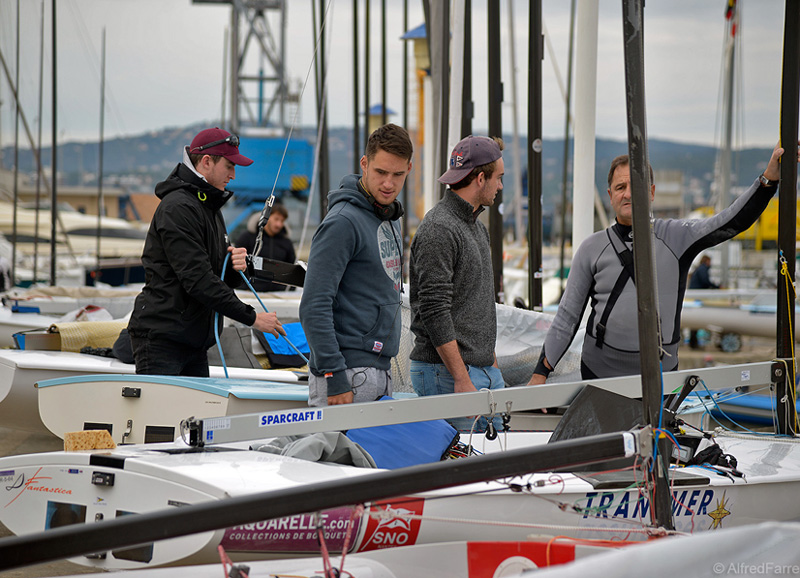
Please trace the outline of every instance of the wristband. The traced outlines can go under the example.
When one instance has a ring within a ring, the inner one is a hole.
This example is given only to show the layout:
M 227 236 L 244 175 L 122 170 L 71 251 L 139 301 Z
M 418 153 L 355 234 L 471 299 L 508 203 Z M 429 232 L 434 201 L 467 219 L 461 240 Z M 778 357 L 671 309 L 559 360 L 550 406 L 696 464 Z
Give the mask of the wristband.
M 547 367 L 544 361 L 545 357 L 543 354 L 539 359 L 539 360 L 534 370 L 534 374 L 539 374 L 548 377 L 553 370 Z

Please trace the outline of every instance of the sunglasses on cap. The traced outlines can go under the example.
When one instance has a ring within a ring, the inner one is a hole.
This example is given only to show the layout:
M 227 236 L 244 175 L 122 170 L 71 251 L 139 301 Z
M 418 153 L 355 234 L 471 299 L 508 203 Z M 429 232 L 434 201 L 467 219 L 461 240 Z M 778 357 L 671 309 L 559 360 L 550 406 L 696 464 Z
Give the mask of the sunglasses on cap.
M 239 137 L 235 135 L 230 135 L 226 137 L 201 146 L 192 148 L 190 152 L 199 152 L 209 148 L 211 148 L 221 144 L 228 143 L 234 147 L 238 148 L 239 144 Z

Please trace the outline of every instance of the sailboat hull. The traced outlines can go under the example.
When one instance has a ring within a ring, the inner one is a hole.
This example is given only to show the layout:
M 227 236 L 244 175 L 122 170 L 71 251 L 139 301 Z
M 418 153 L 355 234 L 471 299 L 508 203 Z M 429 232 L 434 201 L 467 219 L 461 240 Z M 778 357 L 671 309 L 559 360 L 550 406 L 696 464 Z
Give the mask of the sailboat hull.
M 181 452 L 180 443 L 122 447 L 104 452 L 57 452 L 0 459 L 0 521 L 16 534 L 25 534 L 66 523 L 89 523 L 131 513 L 143 513 L 244 495 L 300 487 L 304 484 L 371 474 L 374 470 L 302 461 L 282 456 L 247 450 L 248 444 L 232 444 L 215 452 Z M 648 501 L 635 490 L 624 490 L 632 478 L 611 481 L 601 476 L 546 473 L 513 480 L 527 489 L 517 492 L 498 482 L 481 483 L 378 502 L 356 521 L 350 552 L 364 552 L 391 547 L 479 539 L 520 540 L 533 533 L 590 538 L 645 539 L 651 513 Z M 693 533 L 773 520 L 786 521 L 800 519 L 800 506 L 789 498 L 800 486 L 800 445 L 785 441 L 724 438 L 718 439 L 724 450 L 736 456 L 747 480 L 719 475 L 697 467 L 683 468 L 674 488 L 673 509 L 677 531 Z M 110 552 L 104 557 L 74 558 L 73 562 L 104 569 L 130 569 L 168 565 L 212 562 L 218 559 L 217 546 L 221 544 L 234 559 L 245 560 L 293 555 L 314 556 L 318 551 L 312 514 L 301 514 L 282 519 L 260 522 L 158 542 L 127 552 Z M 333 551 L 341 550 L 351 509 L 339 508 L 325 513 L 327 546 Z M 519 434 L 508 434 L 510 448 L 544 444 L 549 434 Z M 113 485 L 91 483 L 99 474 L 114 474 Z

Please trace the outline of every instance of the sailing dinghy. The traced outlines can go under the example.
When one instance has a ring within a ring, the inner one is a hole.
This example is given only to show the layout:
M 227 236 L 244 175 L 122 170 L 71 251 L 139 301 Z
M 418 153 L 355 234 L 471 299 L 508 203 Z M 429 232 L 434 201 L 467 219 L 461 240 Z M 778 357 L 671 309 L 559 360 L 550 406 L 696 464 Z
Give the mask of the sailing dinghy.
M 252 440 L 432 418 L 495 412 L 565 405 L 587 384 L 581 382 L 336 407 L 289 410 L 200 420 L 187 434 L 188 442 L 120 446 L 112 450 L 49 453 L 1 458 L 0 521 L 20 537 L 76 523 L 90 531 L 94 523 L 134 514 L 153 534 L 134 550 L 110 548 L 104 556 L 93 550 L 70 560 L 102 569 L 128 569 L 215 561 L 219 544 L 236 560 L 313 554 L 318 551 L 314 528 L 315 499 L 324 497 L 347 499 L 346 490 L 322 490 L 327 483 L 372 487 L 371 476 L 381 491 L 383 478 L 394 471 L 308 461 L 253 449 L 271 443 Z M 532 532 L 570 537 L 643 540 L 652 533 L 650 500 L 643 489 L 647 472 L 629 466 L 620 470 L 533 473 L 423 492 L 403 492 L 365 502 L 365 512 L 355 515 L 350 553 L 407 545 L 483 539 L 488 531 L 498 540 L 521 540 Z M 720 433 L 714 435 L 722 453 L 737 457 L 737 469 L 715 466 L 671 467 L 670 474 L 675 531 L 694 533 L 773 520 L 788 521 L 800 517 L 789 496 L 800 487 L 800 447 L 795 440 Z M 158 516 L 192 512 L 191 507 L 230 507 L 233 513 L 238 500 L 279 500 L 277 505 L 264 510 L 248 506 L 244 519 L 225 528 L 202 530 L 201 519 L 211 525 L 226 522 L 218 513 L 193 516 L 193 535 L 155 541 L 163 522 Z M 678 389 L 690 378 L 701 379 L 711 389 L 728 387 L 733 380 L 751 385 L 772 382 L 772 364 L 764 363 L 665 374 L 665 388 Z M 550 432 L 509 432 L 491 442 L 472 440 L 486 455 L 460 460 L 462 469 L 492 457 L 515 456 L 517 451 L 556 451 L 557 443 L 549 444 Z M 338 505 L 323 513 L 326 541 L 331 552 L 341 551 L 353 507 Z M 597 387 L 633 396 L 642 387 L 638 377 L 594 381 Z M 582 440 L 558 441 L 575 444 L 557 455 L 578 463 L 586 451 Z M 290 515 L 266 515 L 291 501 L 298 511 Z M 675 455 L 691 455 L 691 444 L 686 443 Z

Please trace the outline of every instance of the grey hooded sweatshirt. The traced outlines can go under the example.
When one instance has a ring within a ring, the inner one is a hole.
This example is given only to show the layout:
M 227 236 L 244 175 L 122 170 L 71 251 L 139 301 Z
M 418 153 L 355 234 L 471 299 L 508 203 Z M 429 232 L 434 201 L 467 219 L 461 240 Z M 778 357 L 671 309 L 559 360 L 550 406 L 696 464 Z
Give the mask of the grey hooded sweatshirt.
M 313 237 L 299 314 L 311 351 L 309 367 L 313 374 L 319 376 L 331 374 L 327 381 L 329 397 L 352 390 L 344 370 L 359 367 L 373 367 L 388 371 L 391 359 L 399 350 L 401 326 L 401 233 L 398 221 L 380 220 L 360 189 L 359 175 L 348 175 L 343 178 L 339 189 L 328 193 L 329 211 Z

